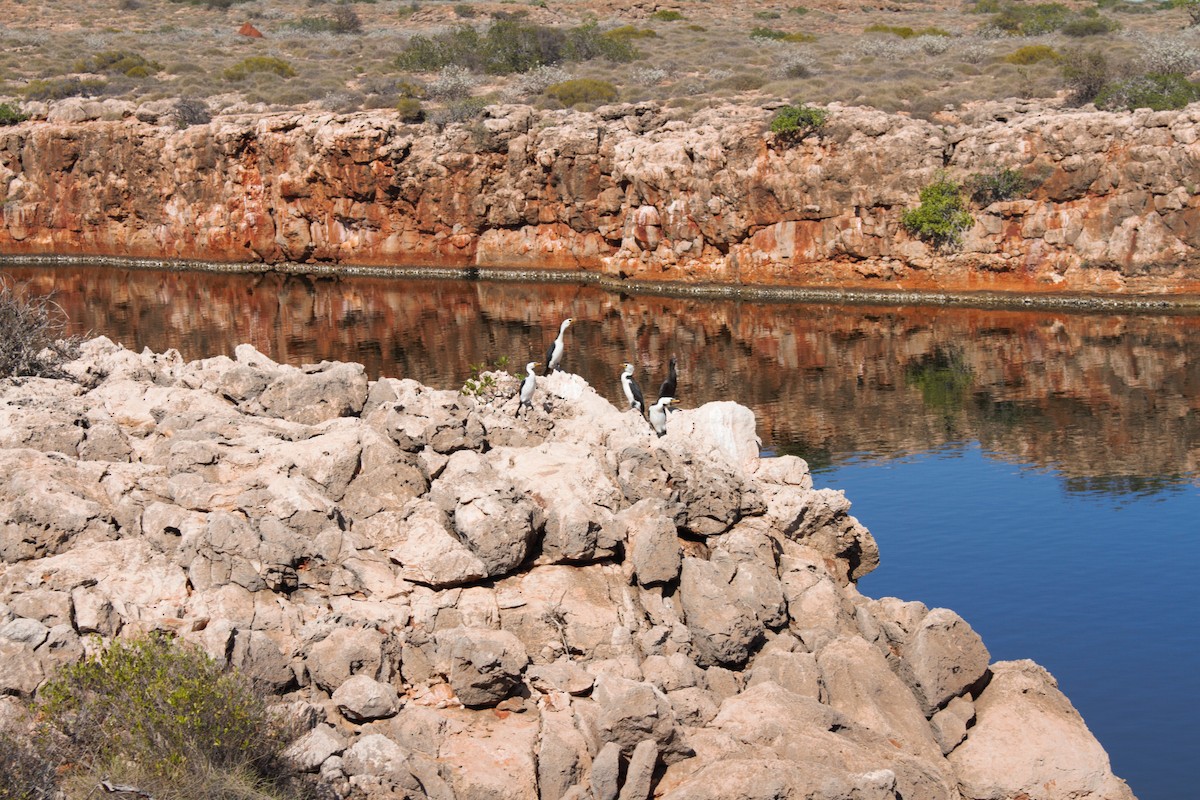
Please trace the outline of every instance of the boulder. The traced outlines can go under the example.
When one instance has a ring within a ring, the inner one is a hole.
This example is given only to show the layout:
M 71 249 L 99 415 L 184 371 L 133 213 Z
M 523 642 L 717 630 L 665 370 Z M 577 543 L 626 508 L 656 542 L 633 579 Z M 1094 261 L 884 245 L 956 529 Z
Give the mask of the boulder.
M 438 632 L 436 636 L 440 669 L 454 690 L 455 694 L 464 705 L 471 707 L 494 705 L 507 697 L 521 681 L 523 672 L 529 661 L 525 648 L 519 639 L 508 631 L 460 627 Z
M 392 686 L 377 681 L 363 674 L 357 674 L 350 677 L 333 692 L 332 699 L 345 718 L 353 722 L 364 722 L 394 716 L 399 709 L 399 696 Z
M 1133 800 L 1129 786 L 1113 775 L 1107 755 L 1067 698 L 1059 690 L 1053 677 L 1043 668 L 1029 660 L 994 663 L 991 668 L 991 680 L 975 702 L 975 725 L 969 730 L 965 741 L 948 756 L 959 782 L 960 791 L 966 800 L 990 800 L 1024 795 L 1049 800 L 1088 797 L 1104 800 Z

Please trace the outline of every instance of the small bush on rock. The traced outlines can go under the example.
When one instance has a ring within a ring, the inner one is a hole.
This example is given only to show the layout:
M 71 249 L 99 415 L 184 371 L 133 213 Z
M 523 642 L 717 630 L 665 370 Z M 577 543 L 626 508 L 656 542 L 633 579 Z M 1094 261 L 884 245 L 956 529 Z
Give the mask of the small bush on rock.
M 403 122 L 415 123 L 423 121 L 425 116 L 421 102 L 417 99 L 412 97 L 403 97 L 396 104 L 396 110 L 399 117 Z
M 76 62 L 75 66 L 76 72 L 87 72 L 119 74 L 129 77 L 147 77 L 162 70 L 162 66 L 158 63 L 147 59 L 139 54 L 126 51 L 115 50 L 101 52 L 90 58 Z
M 966 180 L 964 185 L 973 202 L 981 206 L 986 206 L 994 202 L 1009 200 L 1023 195 L 1027 188 L 1026 181 L 1019 171 L 1009 168 L 999 168 L 986 172 L 972 173 Z
M 6 126 L 15 125 L 29 119 L 28 115 L 22 113 L 11 105 L 7 103 L 0 103 L 0 126 Z
M 658 21 L 677 21 L 684 18 L 684 14 L 676 10 L 661 9 L 651 14 L 651 19 Z
M 1100 16 L 1082 16 L 1065 24 L 1061 29 L 1061 33 L 1065 35 L 1078 38 L 1101 35 L 1115 31 L 1121 27 L 1119 22 Z
M 159 797 L 262 797 L 264 790 L 281 787 L 292 775 L 280 756 L 295 730 L 268 715 L 261 695 L 238 673 L 224 670 L 200 650 L 155 634 L 125 643 L 114 642 L 97 655 L 66 668 L 38 692 L 42 717 L 69 741 L 73 757 L 72 769 L 84 770 L 91 785 L 104 778 Z
M 102 95 L 106 92 L 108 85 L 106 81 L 97 79 L 81 79 L 74 76 L 64 78 L 38 79 L 31 81 L 20 91 L 26 98 L 32 100 L 57 100 L 72 97 L 90 97 Z
M 942 173 L 934 181 L 919 192 L 920 205 L 903 213 L 901 223 L 909 233 L 941 249 L 956 247 L 961 239 L 961 234 L 975 222 L 968 212 L 960 184 Z
M 828 111 L 801 104 L 786 106 L 778 110 L 770 124 L 770 130 L 780 139 L 786 142 L 798 142 L 811 133 L 818 131 L 826 122 L 828 118 Z

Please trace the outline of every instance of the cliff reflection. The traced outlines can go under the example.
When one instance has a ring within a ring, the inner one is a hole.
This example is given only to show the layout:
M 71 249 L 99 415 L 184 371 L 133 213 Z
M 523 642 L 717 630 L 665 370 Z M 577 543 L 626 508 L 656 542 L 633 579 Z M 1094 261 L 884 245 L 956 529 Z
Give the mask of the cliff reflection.
M 78 333 L 104 334 L 133 348 L 178 349 L 189 359 L 232 353 L 237 343 L 248 342 L 277 360 L 297 364 L 328 359 L 362 361 L 372 376 L 410 377 L 441 388 L 458 388 L 471 373 L 472 364 L 540 360 L 563 318 L 573 316 L 564 363 L 615 402 L 622 396 L 617 377 L 622 361 L 633 361 L 648 399 L 654 399 L 672 353 L 679 356 L 682 405 L 732 398 L 755 409 L 764 446 L 778 452 L 796 452 L 818 467 L 854 457 L 884 458 L 924 451 L 952 442 L 976 440 L 1001 459 L 1057 470 L 1069 491 L 1144 494 L 1200 481 L 1200 316 L 1105 315 L 927 307 L 908 308 L 757 303 L 623 296 L 591 287 L 443 281 L 311 280 L 274 274 L 228 275 L 71 267 L 6 269 L 35 293 L 54 292 Z

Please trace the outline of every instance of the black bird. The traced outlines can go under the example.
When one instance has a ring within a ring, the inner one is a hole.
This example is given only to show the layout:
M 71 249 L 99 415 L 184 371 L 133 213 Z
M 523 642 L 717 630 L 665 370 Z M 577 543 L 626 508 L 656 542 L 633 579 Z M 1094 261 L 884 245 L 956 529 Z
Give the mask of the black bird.
M 675 356 L 671 356 L 669 364 L 669 373 L 667 378 L 661 385 L 658 394 L 659 398 L 673 398 L 676 396 L 677 380 L 677 360 Z
M 640 415 L 645 416 L 645 405 L 643 395 L 639 386 L 633 377 L 634 367 L 632 363 L 625 363 L 621 378 L 622 388 L 631 408 L 637 410 Z

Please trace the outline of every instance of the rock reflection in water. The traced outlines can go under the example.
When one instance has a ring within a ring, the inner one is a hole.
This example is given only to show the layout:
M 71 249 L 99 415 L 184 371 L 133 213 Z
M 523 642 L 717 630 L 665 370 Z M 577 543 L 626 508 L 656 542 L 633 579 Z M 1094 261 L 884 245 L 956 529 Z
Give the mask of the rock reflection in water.
M 976 440 L 997 457 L 1057 470 L 1069 491 L 1143 494 L 1199 482 L 1200 461 L 1200 317 L 1193 315 L 1078 314 L 932 307 L 908 308 L 769 303 L 626 296 L 588 286 L 421 280 L 311 279 L 269 273 L 254 275 L 36 267 L 5 270 L 36 293 L 52 292 L 70 316 L 75 332 L 104 334 L 131 347 L 176 348 L 188 359 L 231 353 L 235 345 L 247 341 L 279 361 L 299 364 L 327 359 L 361 361 L 372 375 L 409 377 L 444 388 L 461 386 L 475 365 L 490 365 L 506 357 L 512 369 L 542 355 L 564 318 L 572 316 L 564 365 L 618 402 L 620 364 L 633 360 L 641 383 L 652 392 L 664 377 L 671 354 L 680 357 L 679 393 L 684 406 L 730 398 L 754 408 L 765 448 L 804 455 L 816 469 L 854 457 L 888 457 L 933 449 L 950 442 Z

